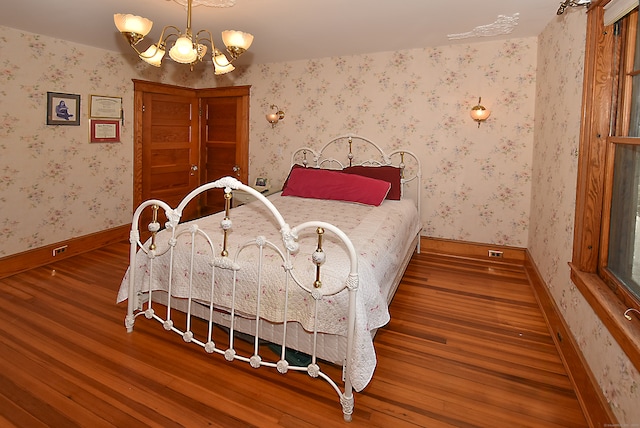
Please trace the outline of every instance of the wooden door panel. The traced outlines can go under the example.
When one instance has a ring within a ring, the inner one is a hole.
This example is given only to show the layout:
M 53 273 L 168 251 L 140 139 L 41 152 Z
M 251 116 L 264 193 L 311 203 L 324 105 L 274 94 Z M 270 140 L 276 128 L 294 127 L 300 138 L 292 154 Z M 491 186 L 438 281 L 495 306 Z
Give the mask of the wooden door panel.
M 151 193 L 151 198 L 165 200 L 168 196 L 176 194 L 175 188 L 181 189 L 186 187 L 189 183 L 188 177 L 185 177 L 185 174 L 179 171 L 170 171 L 172 170 L 164 171 L 160 170 L 151 174 L 151 179 L 158 185 L 159 189 Z M 177 200 L 179 201 L 185 194 L 179 194 Z
M 242 110 L 237 97 L 216 97 L 203 99 L 201 103 L 203 108 L 203 118 L 202 141 L 206 163 L 204 182 L 208 182 L 219 178 L 219 171 L 223 175 L 233 175 L 245 183 L 248 176 L 246 169 L 239 154 L 239 150 L 242 143 L 238 137 L 240 133 L 238 127 L 238 110 Z
M 200 102 L 202 111 L 201 140 L 201 158 L 203 166 L 201 178 L 203 182 L 210 182 L 225 176 L 233 176 L 246 184 L 248 180 L 248 123 L 249 101 L 249 87 L 235 87 L 233 88 L 220 88 L 215 91 L 204 91 Z M 221 192 L 211 192 L 202 203 L 203 213 L 215 212 L 224 209 L 224 200 Z
M 199 174 L 192 166 L 199 167 L 199 146 L 198 131 L 199 123 L 197 98 L 180 95 L 151 93 L 146 93 L 143 98 L 143 160 L 142 164 L 143 186 L 143 199 L 160 199 L 174 206 L 187 194 L 199 185 Z M 198 214 L 197 203 L 193 203 L 183 213 L 184 218 L 195 218 Z
M 190 162 L 190 150 L 181 149 L 168 144 L 167 147 L 160 148 L 160 147 L 152 151 L 152 164 L 156 167 L 163 167 L 173 165 L 177 163 L 184 164 Z
M 204 173 L 206 178 L 206 182 L 212 181 L 227 176 L 233 176 L 237 177 L 236 173 L 233 169 L 236 161 L 236 144 L 221 144 L 206 144 L 202 153 L 204 166 Z M 223 198 L 223 191 L 214 189 L 207 193 L 204 200 L 202 209 L 210 213 L 217 212 L 223 210 L 225 206 L 225 202 Z
M 192 165 L 197 165 L 198 160 L 192 161 L 192 151 L 182 148 L 180 149 L 167 149 L 153 150 L 150 155 L 154 163 L 149 166 L 148 177 L 151 181 L 149 192 L 150 197 L 168 191 L 179 194 L 183 196 L 187 194 L 198 185 L 197 171 L 192 170 Z
M 236 149 L 235 144 L 207 144 L 206 147 L 205 171 L 207 176 L 210 181 L 226 176 L 236 176 L 236 172 L 232 169 L 236 164 Z
M 238 116 L 238 101 L 236 97 L 225 97 L 221 98 L 206 99 L 207 116 L 206 127 L 205 131 L 206 133 L 205 141 L 232 142 L 237 142 L 238 136 L 237 122 Z
M 164 125 L 171 126 L 178 125 L 190 121 L 193 113 L 190 105 L 189 98 L 185 98 L 180 96 L 161 94 L 157 94 L 158 96 L 153 98 L 159 103 L 153 105 L 154 113 L 152 120 L 153 126 L 160 126 Z
M 191 130 L 190 126 L 186 126 L 186 121 L 181 124 L 175 125 L 166 124 L 166 122 L 160 125 L 152 125 L 151 132 L 151 139 L 157 144 L 165 142 L 167 143 L 178 142 L 187 142 L 191 140 Z

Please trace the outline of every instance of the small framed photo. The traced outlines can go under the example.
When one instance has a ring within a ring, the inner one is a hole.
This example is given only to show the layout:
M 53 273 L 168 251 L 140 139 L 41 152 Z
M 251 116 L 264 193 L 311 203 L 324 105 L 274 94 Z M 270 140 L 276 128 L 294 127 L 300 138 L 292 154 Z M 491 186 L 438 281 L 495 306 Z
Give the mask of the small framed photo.
M 257 180 L 256 181 L 255 185 L 258 186 L 262 187 L 266 187 L 267 183 L 267 179 L 266 178 L 259 177 L 255 179 Z
M 90 95 L 89 116 L 92 118 L 121 119 L 122 115 L 122 97 L 114 97 L 95 95 Z
M 47 110 L 46 125 L 63 125 L 80 126 L 80 95 L 51 92 L 47 92 Z
M 120 120 L 94 119 L 90 119 L 90 143 L 111 142 L 120 142 Z

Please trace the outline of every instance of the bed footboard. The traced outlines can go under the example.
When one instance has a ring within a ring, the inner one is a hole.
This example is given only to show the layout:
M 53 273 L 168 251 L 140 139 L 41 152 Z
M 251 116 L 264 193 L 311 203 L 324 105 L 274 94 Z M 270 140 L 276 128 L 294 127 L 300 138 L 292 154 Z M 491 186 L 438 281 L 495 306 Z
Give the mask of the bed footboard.
M 359 283 L 357 254 L 349 237 L 334 225 L 319 221 L 309 221 L 290 228 L 272 203 L 260 193 L 231 177 L 226 177 L 193 190 L 175 209 L 160 200 L 148 200 L 135 210 L 130 237 L 130 267 L 127 274 L 128 307 L 124 325 L 129 333 L 140 315 L 160 322 L 166 330 L 180 335 L 186 343 L 198 345 L 207 353 L 220 356 L 221 361 L 239 361 L 247 363 L 253 368 L 269 367 L 282 374 L 293 371 L 324 380 L 337 392 L 345 421 L 351 421 L 354 404 L 352 378 L 357 294 Z M 317 338 L 323 329 L 322 307 L 328 305 L 335 310 L 337 301 L 345 301 L 344 312 L 341 316 L 340 334 L 346 337 L 346 352 L 342 379 L 333 379 L 321 368 L 325 363 L 318 359 L 316 351 Z M 236 189 L 250 194 L 266 207 L 272 218 L 265 222 L 266 227 L 277 225 L 279 239 L 270 239 L 268 234 L 255 236 L 242 242 L 235 240 L 242 225 L 237 223 L 230 202 Z M 226 207 L 215 228 L 207 227 L 199 219 L 181 225 L 180 218 L 185 205 L 202 193 L 215 188 L 223 188 Z M 287 329 L 292 319 L 300 322 L 313 337 L 312 348 L 304 361 L 291 361 Z M 269 348 L 261 338 L 261 321 L 266 321 L 280 329 L 280 342 Z M 339 276 L 326 268 L 333 256 L 325 244 L 329 238 L 342 249 Z M 151 237 L 143 243 L 139 227 L 140 217 L 145 210 L 152 210 L 153 215 L 148 227 Z M 250 320 L 253 331 L 239 331 L 240 320 Z M 168 220 L 163 228 L 158 221 L 158 210 L 163 210 Z M 303 306 L 309 315 L 300 321 L 297 312 Z M 270 278 L 274 265 L 279 267 L 278 280 Z M 205 277 L 208 285 L 205 291 L 197 282 Z M 207 315 L 204 319 L 194 315 L 196 308 Z M 180 286 L 175 279 L 179 276 L 187 281 Z M 204 259 L 207 266 L 206 271 L 200 262 Z M 178 247 L 187 251 L 177 252 Z M 177 310 L 178 303 L 184 309 Z

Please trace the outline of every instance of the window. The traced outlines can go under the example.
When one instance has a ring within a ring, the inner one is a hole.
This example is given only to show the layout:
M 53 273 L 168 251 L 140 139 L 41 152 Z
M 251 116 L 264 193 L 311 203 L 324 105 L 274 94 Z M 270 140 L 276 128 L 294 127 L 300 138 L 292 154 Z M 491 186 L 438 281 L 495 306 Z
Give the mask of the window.
M 573 258 L 571 265 L 572 279 L 603 322 L 636 366 L 640 366 L 640 338 L 635 327 L 621 316 L 628 307 L 640 309 L 640 32 L 638 28 L 638 0 L 603 0 L 589 8 L 588 16 L 583 115 L 581 135 Z M 615 22 L 610 18 L 614 10 Z
M 611 204 L 611 219 L 609 225 L 609 244 L 607 250 L 608 255 L 606 268 L 635 299 L 640 299 L 640 212 L 638 204 L 638 199 L 639 192 L 638 179 L 640 171 L 640 145 L 618 143 L 612 142 L 615 146 Z
M 600 269 L 605 279 L 618 289 L 621 294 L 628 294 L 629 305 L 640 299 L 640 240 L 638 198 L 638 178 L 640 171 L 638 159 L 640 144 L 640 45 L 638 41 L 638 11 L 633 11 L 614 24 L 614 52 L 619 52 L 613 59 L 613 69 L 617 75 L 613 80 L 612 92 L 616 95 L 612 104 L 612 112 L 616 119 L 612 123 L 611 136 L 607 139 L 608 155 L 605 172 L 605 193 L 604 210 L 609 212 L 608 221 L 604 221 L 602 227 L 607 246 L 601 246 Z

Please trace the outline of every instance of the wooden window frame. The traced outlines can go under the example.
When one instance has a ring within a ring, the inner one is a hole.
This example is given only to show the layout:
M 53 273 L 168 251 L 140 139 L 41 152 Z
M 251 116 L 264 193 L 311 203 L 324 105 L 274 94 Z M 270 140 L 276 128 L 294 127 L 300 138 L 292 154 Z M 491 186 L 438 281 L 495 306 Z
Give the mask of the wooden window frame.
M 616 143 L 638 143 L 638 139 L 609 137 L 617 122 L 628 123 L 626 116 L 614 117 L 616 106 L 631 94 L 613 94 L 613 88 L 617 86 L 618 73 L 614 68 L 614 53 L 615 49 L 613 25 L 604 28 L 604 6 L 609 0 L 596 0 L 588 10 L 581 133 L 580 138 L 573 254 L 571 264 L 571 279 L 636 368 L 640 371 L 640 321 L 635 317 L 630 322 L 622 315 L 629 307 L 640 308 L 637 300 L 606 268 L 606 254 L 608 246 L 608 235 L 609 213 L 611 206 L 611 182 L 613 175 L 613 155 Z

